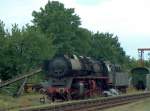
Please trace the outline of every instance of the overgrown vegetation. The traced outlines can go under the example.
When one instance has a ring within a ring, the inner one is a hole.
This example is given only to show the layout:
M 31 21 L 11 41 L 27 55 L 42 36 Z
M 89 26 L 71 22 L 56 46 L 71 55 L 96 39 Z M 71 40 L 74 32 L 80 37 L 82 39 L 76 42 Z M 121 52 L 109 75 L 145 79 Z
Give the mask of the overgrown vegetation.
M 19 98 L 14 98 L 11 96 L 6 95 L 4 94 L 0 94 L 0 110 L 3 111 L 7 110 L 8 111 L 19 111 L 19 108 L 33 106 L 38 106 L 43 104 L 41 103 L 40 102 L 40 98 L 44 96 L 43 95 L 36 93 L 31 94 L 33 93 L 29 94 L 25 94 Z M 49 103 L 51 102 L 47 100 L 46 102 Z
M 126 54 L 118 41 L 118 37 L 108 32 L 106 33 L 99 32 L 95 33 L 92 32 L 87 29 L 80 27 L 81 23 L 80 17 L 75 13 L 73 8 L 65 8 L 63 4 L 56 1 L 49 1 L 45 6 L 45 7 L 40 9 L 40 11 L 33 11 L 33 25 L 27 25 L 19 29 L 17 24 L 13 25 L 11 31 L 5 30 L 4 24 L 1 20 L 0 25 L 0 79 L 6 80 L 23 72 L 27 71 L 32 68 L 37 67 L 45 59 L 51 58 L 55 54 L 64 54 L 62 53 L 70 54 L 85 55 L 94 57 L 98 59 L 101 58 L 108 60 L 115 63 L 122 64 L 125 66 L 129 66 L 129 62 L 132 62 Z

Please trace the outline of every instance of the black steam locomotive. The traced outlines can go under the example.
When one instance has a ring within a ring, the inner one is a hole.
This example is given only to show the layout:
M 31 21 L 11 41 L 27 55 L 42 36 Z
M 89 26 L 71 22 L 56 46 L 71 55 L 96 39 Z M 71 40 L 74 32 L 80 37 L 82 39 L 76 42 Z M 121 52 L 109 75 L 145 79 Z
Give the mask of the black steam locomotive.
M 68 99 L 72 99 L 83 98 L 92 96 L 97 95 L 102 95 L 103 92 L 110 89 L 110 88 L 115 87 L 121 90 L 125 90 L 127 86 L 128 76 L 128 74 L 122 72 L 120 66 L 118 65 L 114 65 L 107 61 L 100 60 L 96 60 L 89 57 L 80 56 L 72 55 L 65 55 L 61 56 L 56 56 L 51 60 L 46 60 L 44 66 L 44 70 L 46 74 L 47 81 L 47 85 L 43 86 L 45 87 L 47 91 L 47 95 L 53 99 L 55 98 Z

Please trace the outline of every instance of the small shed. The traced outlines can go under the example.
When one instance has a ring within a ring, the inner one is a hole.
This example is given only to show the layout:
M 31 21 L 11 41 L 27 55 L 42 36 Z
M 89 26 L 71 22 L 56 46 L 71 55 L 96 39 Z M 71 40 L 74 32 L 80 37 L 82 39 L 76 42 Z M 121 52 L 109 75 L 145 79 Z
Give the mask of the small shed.
M 131 71 L 132 77 L 132 84 L 136 89 L 140 90 L 141 89 L 145 89 L 147 85 L 147 75 L 150 74 L 150 72 L 148 68 L 144 67 L 135 67 L 137 68 L 133 68 Z

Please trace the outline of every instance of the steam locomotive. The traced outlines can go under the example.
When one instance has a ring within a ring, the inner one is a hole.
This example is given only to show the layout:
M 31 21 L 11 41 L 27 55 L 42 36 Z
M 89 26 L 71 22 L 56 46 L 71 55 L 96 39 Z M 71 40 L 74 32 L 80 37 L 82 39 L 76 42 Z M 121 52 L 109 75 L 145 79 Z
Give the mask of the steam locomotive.
M 99 95 L 103 95 L 103 92 L 109 90 L 109 89 L 114 87 L 121 91 L 125 91 L 128 85 L 128 74 L 124 72 L 122 72 L 120 66 L 118 65 L 111 64 L 110 62 L 102 60 L 98 60 L 88 57 L 72 55 L 62 55 L 60 56 L 56 56 L 52 59 L 50 60 L 46 60 L 44 63 L 44 70 L 46 75 L 47 83 L 47 84 L 43 86 L 45 87 L 47 94 L 52 100 L 57 99 L 62 99 L 66 100 L 71 99 L 85 98 L 87 97 Z

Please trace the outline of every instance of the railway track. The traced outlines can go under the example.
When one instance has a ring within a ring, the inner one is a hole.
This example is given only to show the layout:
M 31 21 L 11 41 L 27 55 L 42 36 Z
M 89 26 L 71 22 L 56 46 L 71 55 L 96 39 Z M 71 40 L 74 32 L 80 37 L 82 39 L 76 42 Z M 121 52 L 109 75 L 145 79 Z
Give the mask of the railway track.
M 95 99 L 84 100 L 71 102 L 62 103 L 54 105 L 43 106 L 35 107 L 23 108 L 19 110 L 22 111 L 97 111 L 99 110 L 108 108 L 121 105 L 137 101 L 138 100 L 139 100 L 150 97 L 150 92 L 147 92 L 143 93 L 133 94 L 128 95 L 124 95 L 115 97 L 111 97 L 100 99 L 101 98 Z

